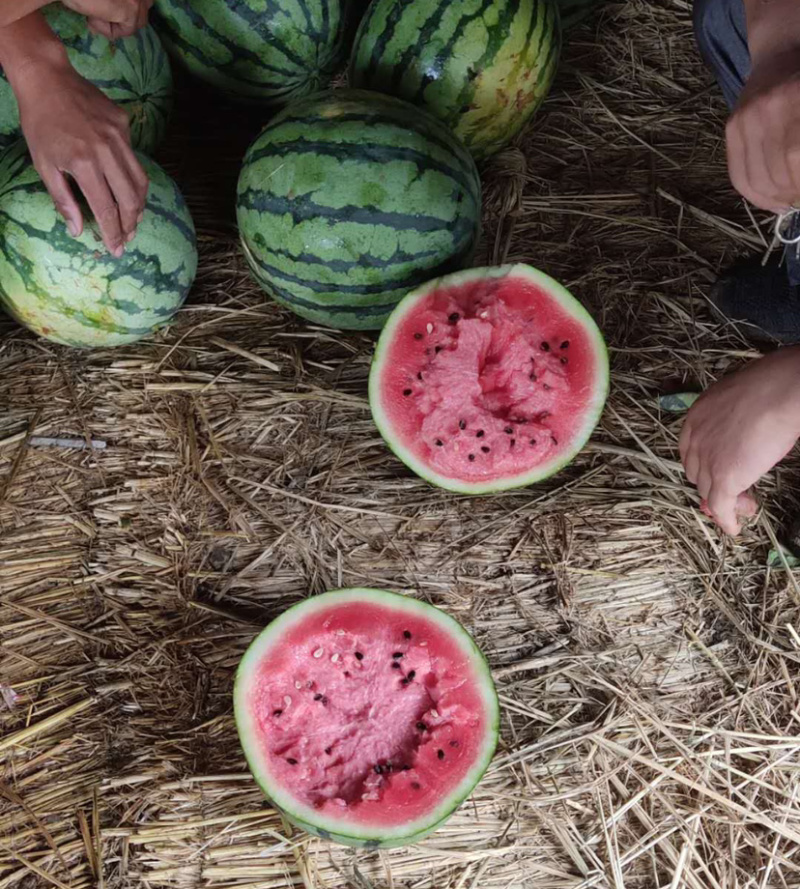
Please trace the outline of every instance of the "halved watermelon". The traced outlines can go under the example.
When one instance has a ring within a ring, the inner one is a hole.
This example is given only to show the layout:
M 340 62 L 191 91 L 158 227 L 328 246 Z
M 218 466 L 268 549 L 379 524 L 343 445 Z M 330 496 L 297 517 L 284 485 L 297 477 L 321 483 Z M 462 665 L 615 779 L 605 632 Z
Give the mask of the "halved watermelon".
M 409 597 L 372 588 L 334 591 L 304 601 L 278 616 L 252 643 L 239 666 L 234 693 L 235 715 L 240 738 L 251 770 L 266 795 L 292 822 L 317 836 L 345 844 L 370 848 L 388 847 L 417 842 L 441 825 L 470 793 L 484 773 L 495 750 L 498 734 L 498 702 L 488 665 L 472 639 L 456 621 L 438 609 Z
M 372 414 L 382 435 L 395 454 L 422 478 L 451 491 L 474 494 L 489 493 L 528 485 L 550 476 L 570 462 L 583 447 L 599 420 L 609 388 L 608 353 L 601 333 L 583 306 L 562 286 L 548 276 L 523 264 L 462 272 L 438 279 L 407 295 L 394 310 L 381 333 L 370 374 L 369 393 Z

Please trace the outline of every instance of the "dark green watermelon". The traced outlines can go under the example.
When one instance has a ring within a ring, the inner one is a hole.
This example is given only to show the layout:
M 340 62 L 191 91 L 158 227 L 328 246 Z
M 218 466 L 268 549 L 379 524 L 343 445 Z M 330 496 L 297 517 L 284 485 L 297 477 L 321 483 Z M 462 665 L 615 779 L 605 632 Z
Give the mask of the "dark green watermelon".
M 155 0 L 154 22 L 171 53 L 189 72 L 235 99 L 273 105 L 279 105 L 326 87 L 344 57 L 347 20 L 345 0 Z
M 152 27 L 146 27 L 133 36 L 112 42 L 89 31 L 85 17 L 55 2 L 45 8 L 44 13 L 49 25 L 65 45 L 70 62 L 78 73 L 94 84 L 129 114 L 132 142 L 135 148 L 146 153 L 152 153 L 164 138 L 173 102 L 172 76 L 167 55 Z M 0 150 L 16 141 L 21 134 L 17 101 L 8 82 L 0 70 Z
M 119 259 L 106 251 L 94 220 L 87 219 L 81 237 L 72 238 L 29 157 L 23 140 L 0 154 L 0 305 L 33 332 L 59 343 L 86 348 L 109 347 L 136 341 L 169 322 L 183 302 L 195 277 L 197 258 L 193 221 L 177 186 L 161 168 L 143 155 L 138 155 L 150 182 L 145 212 L 134 239 Z
M 524 126 L 547 95 L 557 68 L 561 44 L 557 0 L 374 0 L 360 26 L 351 58 L 350 81 L 353 87 L 375 90 L 399 97 L 426 108 L 445 122 L 478 158 L 493 154 L 507 144 Z
M 393 307 L 407 292 L 423 282 L 459 268 L 470 262 L 479 233 L 481 197 L 479 176 L 472 157 L 441 122 L 410 104 L 372 92 L 336 90 L 299 101 L 277 116 L 247 151 L 238 186 L 237 213 L 243 249 L 255 276 L 269 295 L 311 321 L 339 328 L 380 328 Z

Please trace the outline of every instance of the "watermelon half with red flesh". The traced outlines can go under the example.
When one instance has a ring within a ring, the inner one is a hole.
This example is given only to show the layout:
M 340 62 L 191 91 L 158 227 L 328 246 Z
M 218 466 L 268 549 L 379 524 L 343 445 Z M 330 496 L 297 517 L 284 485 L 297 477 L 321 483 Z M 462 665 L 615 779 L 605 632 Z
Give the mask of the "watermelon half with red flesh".
M 602 413 L 609 386 L 608 355 L 602 335 L 589 313 L 564 287 L 545 274 L 525 265 L 469 270 L 432 281 L 404 298 L 391 314 L 381 334 L 370 371 L 369 394 L 374 421 L 390 448 L 418 475 L 436 485 L 460 493 L 483 494 L 525 486 L 548 477 L 569 463 L 587 442 Z
M 498 701 L 489 668 L 478 647 L 459 623 L 435 607 L 403 595 L 375 589 L 353 589 L 330 592 L 304 601 L 277 617 L 253 642 L 240 664 L 234 690 L 235 716 L 240 739 L 251 771 L 270 801 L 297 825 L 322 838 L 365 848 L 393 847 L 419 841 L 442 824 L 475 787 L 493 757 L 498 735 Z

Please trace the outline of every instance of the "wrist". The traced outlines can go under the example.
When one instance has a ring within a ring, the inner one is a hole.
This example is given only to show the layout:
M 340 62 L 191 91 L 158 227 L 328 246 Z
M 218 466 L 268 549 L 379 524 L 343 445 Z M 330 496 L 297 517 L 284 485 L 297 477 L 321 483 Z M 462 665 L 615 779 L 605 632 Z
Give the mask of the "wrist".
M 72 70 L 64 45 L 50 30 L 43 21 L 34 28 L 29 20 L 23 20 L 0 31 L 0 63 L 9 82 L 17 96 L 35 90 L 43 79 Z

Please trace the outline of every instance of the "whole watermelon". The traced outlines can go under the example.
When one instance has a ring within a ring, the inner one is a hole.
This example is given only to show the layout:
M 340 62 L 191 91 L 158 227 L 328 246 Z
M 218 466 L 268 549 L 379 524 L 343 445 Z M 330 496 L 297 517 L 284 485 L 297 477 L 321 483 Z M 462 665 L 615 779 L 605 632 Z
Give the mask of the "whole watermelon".
M 351 86 L 375 90 L 406 99 L 433 112 L 455 132 L 478 159 L 499 151 L 521 130 L 547 95 L 557 68 L 561 43 L 557 0 L 374 0 L 362 21 L 351 57 L 350 78 Z
M 379 329 L 394 306 L 412 288 L 429 279 L 462 267 L 471 259 L 479 232 L 481 196 L 479 176 L 472 157 L 440 121 L 403 101 L 375 93 L 337 90 L 304 99 L 278 115 L 248 149 L 238 183 L 237 214 L 244 252 L 254 274 L 267 293 L 308 320 L 344 329 Z
M 327 86 L 345 54 L 346 19 L 343 0 L 190 0 L 156 0 L 154 21 L 173 56 L 194 75 L 236 99 L 278 106 Z
M 127 111 L 130 119 L 132 143 L 136 149 L 148 153 L 154 151 L 164 137 L 173 102 L 173 82 L 168 57 L 155 31 L 148 26 L 131 37 L 111 42 L 101 35 L 93 34 L 87 27 L 86 18 L 57 3 L 46 7 L 43 11 L 50 26 L 65 46 L 71 64 L 79 74 L 97 86 L 111 99 Z M 10 85 L 0 70 L 0 150 L 16 141 L 21 134 L 18 105 Z
M 126 246 L 124 255 L 117 259 L 106 250 L 93 219 L 86 220 L 80 238 L 72 238 L 29 158 L 22 140 L 0 154 L 0 303 L 14 318 L 34 332 L 57 343 L 79 347 L 110 347 L 139 340 L 167 323 L 182 304 L 194 280 L 197 264 L 195 233 L 191 216 L 175 183 L 157 164 L 143 156 L 138 156 L 150 180 L 145 213 L 134 240 Z

